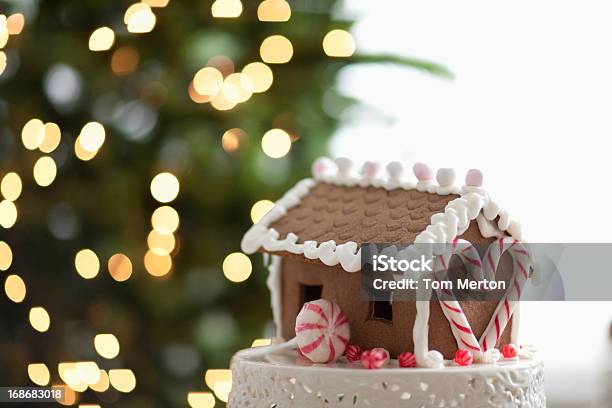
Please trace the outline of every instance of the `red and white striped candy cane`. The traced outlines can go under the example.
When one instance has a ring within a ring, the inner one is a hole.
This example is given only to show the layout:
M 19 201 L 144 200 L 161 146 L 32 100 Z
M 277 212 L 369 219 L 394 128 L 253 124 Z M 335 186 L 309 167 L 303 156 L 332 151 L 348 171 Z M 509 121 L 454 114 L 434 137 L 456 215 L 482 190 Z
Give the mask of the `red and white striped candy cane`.
M 450 324 L 452 332 L 459 348 L 468 348 L 473 352 L 478 354 L 482 353 L 481 348 L 459 303 L 456 299 L 452 291 L 445 289 L 438 289 L 437 291 L 442 310 Z M 443 255 L 439 255 L 434 258 L 434 278 L 440 281 L 440 274 L 447 276 L 451 259 L 453 255 L 458 255 L 467 268 L 474 279 L 478 280 L 482 278 L 482 269 L 479 255 L 477 251 L 471 243 L 465 240 L 455 239 L 452 244 L 450 250 Z
M 513 260 L 512 281 L 511 285 L 498 305 L 492 317 L 479 342 L 483 351 L 494 347 L 501 336 L 510 319 L 520 297 L 523 286 L 529 278 L 529 271 L 533 263 L 531 255 L 522 244 L 516 240 L 509 237 L 504 237 L 498 239 L 489 246 L 485 255 L 484 264 L 485 275 L 490 279 L 495 279 L 496 272 L 502 255 L 507 251 L 511 254 Z

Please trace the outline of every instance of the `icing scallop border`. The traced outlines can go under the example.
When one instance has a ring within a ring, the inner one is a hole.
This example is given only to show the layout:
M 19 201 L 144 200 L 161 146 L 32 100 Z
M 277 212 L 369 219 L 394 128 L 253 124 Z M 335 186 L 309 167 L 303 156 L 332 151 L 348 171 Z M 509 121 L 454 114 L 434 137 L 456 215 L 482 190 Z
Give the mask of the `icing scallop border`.
M 358 176 L 352 173 L 353 164 L 349 159 L 340 158 L 335 161 L 323 157 L 316 160 L 312 167 L 313 179 L 308 178 L 300 181 L 284 195 L 264 217 L 247 231 L 241 242 L 241 250 L 249 255 L 263 248 L 267 252 L 286 252 L 302 255 L 308 259 L 319 260 L 324 264 L 330 266 L 340 265 L 346 272 L 356 272 L 360 270 L 361 250 L 356 242 L 347 242 L 339 245 L 333 240 L 323 242 L 309 241 L 298 243 L 299 236 L 291 232 L 283 239 L 279 239 L 280 234 L 270 225 L 287 214 L 288 210 L 300 204 L 302 200 L 318 182 L 346 186 L 377 187 L 392 190 L 400 188 L 407 190 L 415 189 L 441 195 L 456 194 L 461 195 L 447 204 L 443 212 L 432 215 L 430 224 L 415 239 L 415 243 L 448 243 L 467 230 L 471 221 L 475 219 L 483 236 L 498 236 L 505 233 L 518 240 L 522 240 L 522 233 L 520 223 L 510 217 L 509 213 L 492 200 L 482 186 L 482 173 L 477 170 L 470 170 L 466 177 L 466 185 L 459 187 L 454 184 L 455 170 L 446 168 L 439 169 L 434 180 L 433 171 L 427 166 L 421 163 L 414 164 L 413 170 L 417 178 L 417 182 L 406 181 L 402 179 L 404 167 L 400 162 L 391 162 L 386 166 L 387 178 L 380 176 L 380 165 L 373 162 L 365 162 Z

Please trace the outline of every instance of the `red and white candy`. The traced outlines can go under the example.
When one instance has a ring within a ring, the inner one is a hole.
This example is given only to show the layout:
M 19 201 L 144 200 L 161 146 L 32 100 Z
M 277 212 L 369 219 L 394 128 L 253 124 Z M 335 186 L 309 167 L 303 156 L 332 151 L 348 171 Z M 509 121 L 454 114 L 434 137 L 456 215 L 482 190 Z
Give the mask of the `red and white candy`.
M 364 351 L 361 356 L 361 361 L 363 366 L 368 369 L 376 369 L 384 367 L 388 363 L 389 359 L 389 353 L 386 349 L 382 348 L 375 348 L 370 350 Z
M 474 359 L 472 354 L 469 350 L 463 349 L 458 349 L 455 354 L 454 361 L 457 365 L 463 366 L 467 366 L 471 365 Z
M 409 368 L 417 366 L 416 365 L 416 358 L 413 353 L 409 352 L 403 352 L 405 353 L 401 353 L 398 357 L 398 363 L 399 367 L 405 368 Z
M 313 362 L 318 363 L 326 363 L 334 361 L 343 354 L 350 338 L 350 329 L 348 319 L 344 313 L 336 303 L 323 299 L 305 303 L 296 319 L 296 324 L 295 329 L 297 342 L 299 350 L 303 355 Z
M 345 351 L 345 355 L 348 361 L 351 362 L 359 361 L 361 358 L 362 350 L 360 346 L 358 345 L 348 345 Z
M 508 359 L 512 359 L 517 357 L 518 355 L 518 351 L 517 347 L 513 344 L 507 344 L 502 347 L 501 352 L 504 358 Z

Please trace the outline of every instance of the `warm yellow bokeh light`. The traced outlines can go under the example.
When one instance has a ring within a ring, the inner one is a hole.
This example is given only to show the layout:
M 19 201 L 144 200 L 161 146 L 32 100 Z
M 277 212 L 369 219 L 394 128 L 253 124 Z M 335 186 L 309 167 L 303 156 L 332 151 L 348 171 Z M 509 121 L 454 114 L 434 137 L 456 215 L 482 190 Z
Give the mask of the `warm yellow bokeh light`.
M 94 337 L 94 346 L 99 355 L 107 359 L 111 359 L 116 357 L 120 351 L 120 346 L 118 340 L 115 335 L 108 333 L 99 334 Z
M 241 15 L 243 8 L 242 4 L 240 0 L 216 0 L 211 7 L 212 16 L 216 18 L 235 18 Z
M 213 390 L 216 397 L 220 400 L 224 402 L 228 401 L 230 390 L 231 392 L 232 382 L 230 381 L 217 381 L 214 386 Z
M 61 399 L 57 399 L 57 401 L 60 405 L 69 406 L 73 406 L 78 400 L 78 395 L 75 391 L 68 387 L 62 384 L 60 385 L 53 385 L 53 388 L 62 388 L 63 390 L 63 398 Z
M 165 7 L 168 5 L 169 1 L 170 0 L 142 0 L 142 3 L 144 3 L 150 6 L 151 7 Z
M 224 260 L 222 267 L 225 277 L 229 280 L 237 283 L 245 281 L 251 275 L 252 269 L 252 265 L 250 260 L 247 256 L 239 252 L 229 254 Z
M 126 10 L 124 17 L 124 22 L 127 26 L 128 31 L 131 33 L 148 33 L 154 29 L 156 22 L 156 16 L 152 11 L 150 6 L 144 3 L 135 3 Z
M 253 92 L 258 93 L 264 92 L 269 89 L 273 82 L 273 73 L 271 69 L 265 64 L 260 62 L 254 62 L 247 65 L 243 68 L 242 73 L 250 78 L 253 84 Z
M 272 129 L 267 132 L 264 135 L 261 142 L 262 148 L 265 154 L 272 158 L 279 158 L 284 156 L 290 151 L 291 147 L 291 139 L 287 132 L 281 129 Z
M 49 186 L 55 179 L 57 172 L 57 168 L 55 162 L 51 157 L 47 156 L 43 156 L 37 160 L 34 166 L 33 171 L 34 178 L 37 184 L 43 187 Z
M 7 297 L 12 301 L 16 303 L 20 303 L 25 299 L 26 293 L 26 286 L 22 278 L 17 275 L 9 275 L 5 282 L 4 289 Z
M 105 140 L 106 136 L 104 127 L 100 123 L 96 122 L 87 122 L 82 129 L 79 136 L 80 144 L 82 148 L 90 152 L 95 152 L 99 150 L 103 144 Z
M 13 257 L 12 251 L 10 247 L 6 242 L 2 241 L 0 241 L 0 270 L 4 271 L 6 270 L 10 267 L 12 263 Z
M 271 344 L 272 340 L 269 338 L 265 338 L 261 339 L 258 339 L 254 340 L 251 346 L 252 347 L 258 347 L 267 346 Z
M 38 148 L 44 153 L 50 153 L 54 151 L 58 146 L 61 140 L 61 131 L 58 125 L 52 122 L 49 122 L 44 125 L 44 139 Z
M 78 251 L 75 257 L 75 268 L 79 275 L 85 279 L 91 279 L 97 276 L 99 271 L 100 265 L 98 257 L 95 252 L 90 249 L 85 249 Z
M 162 203 L 167 203 L 174 200 L 178 195 L 180 188 L 179 180 L 172 174 L 168 172 L 164 172 L 156 175 L 151 182 L 150 189 L 152 196 L 158 201 Z
M 169 273 L 172 267 L 172 258 L 168 255 L 158 255 L 148 250 L 144 258 L 144 265 L 147 272 L 153 276 L 158 277 L 163 276 Z
M 273 202 L 269 200 L 260 200 L 255 203 L 252 207 L 250 213 L 251 218 L 254 224 L 255 223 L 259 222 L 263 216 L 269 212 L 274 206 Z
M 323 40 L 323 48 L 326 55 L 333 57 L 350 57 L 355 52 L 355 42 L 353 36 L 345 30 L 335 29 L 326 34 Z
M 2 75 L 6 68 L 7 63 L 7 59 L 6 54 L 4 51 L 0 51 L 0 76 Z
M 97 152 L 98 151 L 93 151 L 93 152 L 86 150 L 85 150 L 81 144 L 80 136 L 78 137 L 77 137 L 75 141 L 74 148 L 75 154 L 77 158 L 83 161 L 88 161 L 92 159 L 96 156 Z
M 17 219 L 18 214 L 17 212 L 17 208 L 13 202 L 6 200 L 2 200 L 4 201 L 0 201 L 0 226 L 7 229 L 12 227 L 15 223 Z
M 110 384 L 108 375 L 106 371 L 101 369 L 99 373 L 99 379 L 96 383 L 88 385 L 90 386 L 88 387 L 97 392 L 104 392 L 109 389 Z
M 76 363 L 76 368 L 79 379 L 83 382 L 88 385 L 95 384 L 99 381 L 100 377 L 100 370 L 98 366 L 95 362 L 91 361 L 82 361 Z
M 131 261 L 126 255 L 119 253 L 111 256 L 108 261 L 107 265 L 108 267 L 109 273 L 114 280 L 120 282 L 125 281 L 131 277 L 133 268 Z
M 49 384 L 50 378 L 50 372 L 47 366 L 43 363 L 29 363 L 27 369 L 30 380 L 35 384 L 41 386 L 45 386 Z
M 193 82 L 193 81 L 189 84 L 188 89 L 188 93 L 191 100 L 196 103 L 200 104 L 210 102 L 211 98 L 211 96 L 199 94 L 195 89 Z
M 0 49 L 4 48 L 9 38 L 9 34 L 7 26 L 6 16 L 2 14 L 0 14 Z
M 215 384 L 220 381 L 225 382 L 230 382 L 231 384 L 232 379 L 232 375 L 231 370 L 227 369 L 208 369 L 205 373 L 205 383 L 209 389 L 214 389 Z
M 151 218 L 151 222 L 153 229 L 158 231 L 163 234 L 170 234 L 177 230 L 180 220 L 178 213 L 175 209 L 169 206 L 161 206 L 154 211 Z
M 101 406 L 97 404 L 79 404 L 78 408 L 101 408 Z
M 113 30 L 109 27 L 101 27 L 92 32 L 89 38 L 89 49 L 92 51 L 104 51 L 109 50 L 112 46 L 115 40 L 115 34 Z
M 221 142 L 224 150 L 229 153 L 233 153 L 239 149 L 246 139 L 247 135 L 245 131 L 239 128 L 233 128 L 228 130 L 223 134 Z
M 260 55 L 263 61 L 267 63 L 281 64 L 290 61 L 293 55 L 293 47 L 289 39 L 281 35 L 273 35 L 266 38 L 262 43 L 260 47 Z
M 129 393 L 135 388 L 136 384 L 136 379 L 132 370 L 128 369 L 112 369 L 108 371 L 109 380 L 112 386 L 117 390 L 124 393 Z
M 17 35 L 21 33 L 24 27 L 25 23 L 25 19 L 23 13 L 16 13 L 9 16 L 6 21 L 7 25 L 8 35 Z
M 20 176 L 14 172 L 10 172 L 5 175 L 2 179 L 0 186 L 0 190 L 4 198 L 9 201 L 16 201 L 21 194 L 22 190 L 22 182 Z
M 40 119 L 34 118 L 27 122 L 24 126 L 22 130 L 22 142 L 26 149 L 30 150 L 34 150 L 38 148 L 44 140 L 45 133 L 44 124 Z
M 154 254 L 159 255 L 166 255 L 170 254 L 174 250 L 175 244 L 175 239 L 173 234 L 164 234 L 154 229 L 149 234 L 147 239 L 147 243 L 149 248 Z
M 232 102 L 241 103 L 247 101 L 252 95 L 254 91 L 254 85 L 252 80 L 247 75 L 240 73 L 235 73 L 228 76 L 224 81 L 223 90 L 225 98 Z
M 214 96 L 210 102 L 212 107 L 220 111 L 224 111 L 229 110 L 233 108 L 237 105 L 237 102 L 234 102 L 227 99 L 224 92 L 219 92 Z
M 49 329 L 50 325 L 50 317 L 47 311 L 42 307 L 31 307 L 29 314 L 29 321 L 32 327 L 36 330 L 40 332 L 45 332 Z
M 291 16 L 291 10 L 290 6 L 288 2 L 284 0 L 263 0 L 259 5 L 257 11 L 257 15 L 259 20 L 265 22 L 284 22 L 289 20 Z
M 58 373 L 60 377 L 65 383 L 69 388 L 77 392 L 82 392 L 86 390 L 88 386 L 85 382 L 81 379 L 79 370 L 77 368 L 77 363 L 71 362 L 58 363 Z
M 215 399 L 212 393 L 208 392 L 189 392 L 187 398 L 188 403 L 191 408 L 213 408 L 215 405 Z
M 194 75 L 193 84 L 195 90 L 199 95 L 212 98 L 222 89 L 223 83 L 223 77 L 220 71 L 213 67 L 205 67 L 201 69 Z
M 137 69 L 139 64 L 140 58 L 138 51 L 134 48 L 130 46 L 124 46 L 114 51 L 111 60 L 111 70 L 117 75 L 128 75 L 133 73 Z

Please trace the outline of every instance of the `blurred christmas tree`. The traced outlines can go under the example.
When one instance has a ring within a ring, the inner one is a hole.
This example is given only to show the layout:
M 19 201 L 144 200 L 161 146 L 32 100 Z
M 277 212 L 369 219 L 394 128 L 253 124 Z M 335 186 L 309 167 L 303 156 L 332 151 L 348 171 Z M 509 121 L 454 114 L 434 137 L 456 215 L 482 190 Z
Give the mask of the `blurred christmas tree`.
M 268 294 L 259 257 L 253 257 L 253 273 L 249 259 L 237 253 L 242 232 L 269 207 L 270 202 L 307 173 L 311 160 L 326 151 L 326 144 L 338 125 L 340 114 L 354 103 L 338 93 L 334 87 L 338 71 L 347 64 L 384 61 L 409 65 L 441 75 L 449 74 L 435 64 L 392 57 L 354 55 L 354 40 L 346 31 L 352 22 L 334 18 L 339 5 L 332 0 L 242 2 L 238 0 L 192 1 L 148 0 L 135 4 L 97 0 L 67 1 L 24 1 L 0 1 L 0 145 L 2 192 L 0 215 L 0 267 L 6 296 L 0 297 L 0 385 L 70 384 L 72 401 L 149 407 L 185 406 L 188 391 L 206 391 L 202 375 L 208 368 L 227 368 L 231 354 L 270 332 Z

